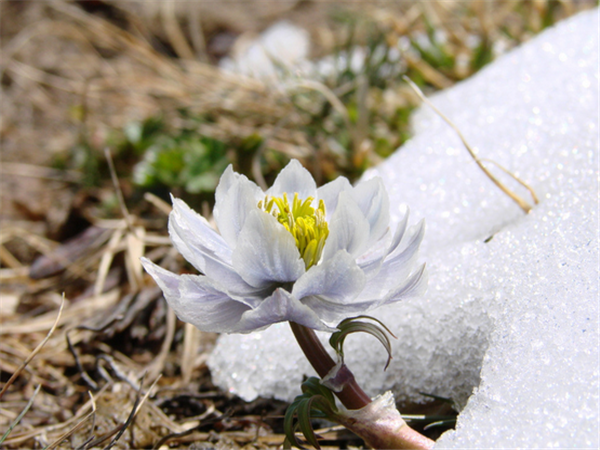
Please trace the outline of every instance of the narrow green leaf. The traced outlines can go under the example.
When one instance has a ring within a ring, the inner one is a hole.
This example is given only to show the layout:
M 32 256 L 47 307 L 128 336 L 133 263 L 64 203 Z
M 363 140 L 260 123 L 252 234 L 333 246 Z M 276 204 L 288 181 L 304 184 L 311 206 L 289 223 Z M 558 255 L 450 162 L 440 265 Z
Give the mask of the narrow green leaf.
M 314 418 L 321 417 L 326 418 L 332 421 L 336 421 L 338 415 L 337 410 L 335 407 L 335 403 L 330 402 L 326 397 L 320 396 L 314 396 L 311 398 L 312 402 L 312 409 L 311 416 Z
M 284 418 L 284 431 L 286 438 L 290 445 L 298 448 L 302 448 L 297 440 L 295 435 L 294 416 L 297 410 L 298 401 L 294 401 L 287 409 Z
M 36 388 L 32 396 L 27 404 L 23 410 L 11 424 L 5 433 L 0 439 L 0 446 L 12 431 L 15 426 L 17 426 L 23 417 L 29 410 L 33 404 L 34 400 L 41 388 L 41 384 L 36 387 Z
M 384 370 L 388 367 L 392 357 L 391 348 L 391 343 L 389 339 L 388 334 L 395 337 L 391 331 L 380 321 L 372 317 L 363 315 L 343 320 L 338 326 L 339 331 L 333 333 L 329 340 L 330 344 L 341 357 L 343 362 L 344 355 L 343 350 L 343 345 L 346 337 L 351 333 L 364 332 L 373 336 L 381 342 L 388 354 L 388 359 L 386 364 Z M 368 319 L 378 323 L 376 324 L 361 321 L 357 319 Z
M 302 390 L 305 395 L 312 396 L 319 395 L 324 397 L 331 404 L 332 410 L 336 410 L 335 405 L 335 399 L 333 394 L 331 390 L 322 384 L 321 385 L 321 380 L 316 377 L 310 377 L 302 383 Z
M 312 397 L 303 401 L 299 404 L 297 412 L 299 427 L 308 442 L 316 448 L 320 450 L 320 446 L 314 433 L 310 419 L 311 419 L 310 415 L 311 411 L 312 401 L 314 397 Z
M 384 328 L 392 337 L 397 338 L 393 333 L 383 322 L 376 318 L 371 316 L 365 315 L 361 315 L 351 318 L 345 319 L 339 324 L 341 325 L 348 322 L 354 321 L 358 319 L 366 319 L 371 320 L 376 322 Z

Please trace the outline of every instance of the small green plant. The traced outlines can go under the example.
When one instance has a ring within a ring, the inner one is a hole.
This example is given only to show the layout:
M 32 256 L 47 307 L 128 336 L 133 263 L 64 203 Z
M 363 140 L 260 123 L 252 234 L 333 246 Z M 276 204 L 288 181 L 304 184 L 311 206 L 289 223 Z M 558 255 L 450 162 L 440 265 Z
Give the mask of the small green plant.
M 133 180 L 136 185 L 148 188 L 160 185 L 176 188 L 178 187 L 191 194 L 197 194 L 203 192 L 214 192 L 220 176 L 229 163 L 223 143 L 210 138 L 194 136 L 179 136 L 174 138 L 168 137 L 161 139 L 146 150 L 141 161 L 135 165 L 133 173 Z
M 202 135 L 192 126 L 186 127 L 179 130 L 170 131 L 166 126 L 161 118 L 153 117 L 141 123 L 131 123 L 124 130 L 126 141 L 122 147 L 131 149 L 136 156 L 141 157 L 140 161 L 136 163 L 133 169 L 133 181 L 135 185 L 146 188 L 166 187 L 173 188 L 179 188 L 190 194 L 196 194 L 214 191 L 221 174 L 230 162 L 227 156 L 226 147 L 223 142 Z
M 303 131 L 310 145 L 317 150 L 321 159 L 329 162 L 318 169 L 324 183 L 342 174 L 356 181 L 364 171 L 392 153 L 405 141 L 409 134 L 409 115 L 414 106 L 394 93 L 403 83 L 400 78 L 406 73 L 407 68 L 399 48 L 389 40 L 387 31 L 370 18 L 359 16 L 349 10 L 339 9 L 332 13 L 331 18 L 334 27 L 345 31 L 338 36 L 331 55 L 323 59 L 319 64 L 321 87 L 294 92 L 291 99 L 300 114 L 305 117 Z M 384 98 L 395 97 L 394 106 L 390 100 L 383 108 Z
M 455 58 L 445 41 L 442 32 L 436 30 L 434 26 L 426 19 L 425 24 L 426 32 L 411 37 L 411 48 L 417 52 L 422 59 L 437 70 L 451 76 L 456 63 Z

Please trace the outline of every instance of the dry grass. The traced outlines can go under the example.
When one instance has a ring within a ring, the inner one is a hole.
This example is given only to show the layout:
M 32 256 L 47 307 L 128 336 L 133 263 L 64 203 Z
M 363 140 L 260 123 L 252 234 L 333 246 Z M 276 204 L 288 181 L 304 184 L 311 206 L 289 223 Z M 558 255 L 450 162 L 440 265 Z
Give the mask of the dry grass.
M 307 26 L 315 43 L 314 57 L 330 54 L 348 31 L 322 14 L 333 6 L 325 2 L 293 2 L 277 11 L 262 9 L 244 23 L 243 5 L 228 15 L 220 11 L 183 10 L 153 3 L 157 9 L 143 9 L 142 3 L 118 2 L 92 13 L 73 1 L 2 2 L 2 77 L 3 99 L 0 234 L 0 368 L 2 385 L 0 419 L 4 448 L 167 448 L 173 446 L 196 448 L 279 448 L 283 441 L 281 425 L 285 404 L 267 399 L 247 404 L 213 386 L 205 363 L 217 337 L 178 322 L 152 281 L 145 276 L 138 259 L 144 255 L 173 271 L 189 270 L 171 247 L 165 230 L 169 205 L 149 193 L 132 208 L 107 218 L 98 205 L 116 192 L 108 177 L 102 187 L 81 189 L 82 172 L 48 168 L 52 158 L 85 141 L 102 150 L 112 131 L 159 113 L 176 127 L 181 107 L 212 119 L 199 125 L 201 134 L 226 141 L 256 134 L 264 138 L 263 151 L 302 159 L 321 179 L 377 160 L 369 127 L 377 124 L 373 110 L 416 104 L 417 98 L 398 82 L 383 90 L 366 89 L 358 100 L 359 119 L 351 117 L 342 99 L 347 89 L 360 90 L 360 76 L 343 85 L 299 79 L 294 88 L 318 94 L 309 98 L 331 106 L 342 127 L 352 129 L 348 156 L 332 155 L 326 135 L 309 136 L 306 131 L 314 116 L 296 105 L 293 92 L 219 70 L 210 63 L 209 33 L 224 27 L 239 33 L 254 33 L 276 17 L 287 17 Z M 360 10 L 391 44 L 403 36 L 426 32 L 427 24 L 446 33 L 447 50 L 455 59 L 449 67 L 435 66 L 416 53 L 407 53 L 404 63 L 430 90 L 447 87 L 473 73 L 474 47 L 468 43 L 472 34 L 507 48 L 527 39 L 547 23 L 594 5 L 594 1 L 520 1 L 387 3 L 345 5 L 351 10 Z M 353 436 L 337 428 L 319 430 L 332 449 L 361 444 Z M 131 186 L 121 181 L 125 201 L 131 206 Z M 252 176 L 261 183 L 261 164 L 252 164 Z M 365 40 L 360 27 L 353 38 L 358 44 Z

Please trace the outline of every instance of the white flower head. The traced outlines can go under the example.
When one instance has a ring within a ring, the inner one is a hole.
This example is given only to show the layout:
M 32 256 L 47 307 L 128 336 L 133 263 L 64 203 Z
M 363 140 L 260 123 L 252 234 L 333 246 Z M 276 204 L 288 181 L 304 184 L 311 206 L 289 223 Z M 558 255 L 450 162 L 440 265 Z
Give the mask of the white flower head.
M 262 329 L 280 321 L 291 321 L 317 330 L 333 331 L 337 322 L 352 315 L 365 312 L 379 306 L 422 294 L 426 284 L 425 267 L 415 268 L 418 249 L 425 227 L 421 221 L 411 233 L 407 232 L 407 213 L 394 232 L 389 229 L 389 198 L 380 178 L 374 178 L 352 187 L 347 178 L 341 177 L 317 189 L 314 179 L 298 161 L 292 160 L 279 174 L 272 187 L 265 192 L 230 166 L 225 171 L 216 190 L 214 216 L 219 232 L 215 231 L 203 217 L 192 210 L 180 199 L 173 199 L 173 208 L 169 220 L 169 232 L 174 246 L 202 275 L 176 275 L 143 258 L 142 262 L 146 270 L 156 281 L 179 318 L 205 331 L 233 333 L 245 333 Z

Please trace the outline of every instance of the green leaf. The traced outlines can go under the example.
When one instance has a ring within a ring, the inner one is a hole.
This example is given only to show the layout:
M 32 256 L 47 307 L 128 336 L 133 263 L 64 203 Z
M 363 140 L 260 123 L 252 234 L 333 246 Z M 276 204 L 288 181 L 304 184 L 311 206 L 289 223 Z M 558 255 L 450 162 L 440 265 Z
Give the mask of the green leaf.
M 489 40 L 484 37 L 479 44 L 475 49 L 473 53 L 473 58 L 471 62 L 471 66 L 474 71 L 478 70 L 493 60 L 493 49 L 492 44 Z
M 299 404 L 301 400 L 302 396 L 298 396 L 291 405 L 287 408 L 283 423 L 285 436 L 290 445 L 300 448 L 302 448 L 296 438 L 295 433 L 294 416 L 297 410 Z
M 311 419 L 311 411 L 312 401 L 314 397 L 310 397 L 312 398 L 305 399 L 298 404 L 297 412 L 299 427 L 301 431 L 309 443 L 315 447 L 315 448 L 320 449 L 320 446 L 314 433 L 310 419 Z
M 337 422 L 338 420 L 338 411 L 335 405 L 335 400 L 331 391 L 325 386 L 321 384 L 319 379 L 315 377 L 309 377 L 302 385 L 303 394 L 297 396 L 287 410 L 284 419 L 284 431 L 286 438 L 283 446 L 294 446 L 299 448 L 303 448 L 295 436 L 296 429 L 299 428 L 308 442 L 316 448 L 320 448 L 311 423 L 311 418 L 325 418 Z
M 392 358 L 392 354 L 391 343 L 388 334 L 395 338 L 391 331 L 379 320 L 369 316 L 362 315 L 352 318 L 346 319 L 339 323 L 337 327 L 339 330 L 331 335 L 329 343 L 343 360 L 344 356 L 343 349 L 343 345 L 346 338 L 349 334 L 360 332 L 370 334 L 380 341 L 388 353 L 388 359 L 384 369 L 387 369 Z M 367 319 L 378 323 L 374 324 L 358 320 L 359 319 Z
M 219 175 L 212 173 L 205 173 L 192 178 L 187 180 L 185 186 L 186 191 L 190 193 L 195 194 L 202 192 L 210 192 L 215 190 L 217 185 L 219 181 Z
M 302 383 L 301 388 L 304 394 L 310 396 L 323 396 L 329 403 L 333 407 L 332 411 L 337 413 L 337 408 L 335 408 L 335 399 L 333 394 L 331 390 L 322 384 L 320 379 L 316 377 L 310 377 Z
M 33 404 L 35 398 L 39 392 L 41 387 L 41 384 L 36 387 L 36 388 L 27 404 L 21 412 L 16 418 L 10 425 L 4 434 L 0 439 L 0 445 L 2 444 L 12 431 L 19 423 L 24 416 L 29 410 Z

